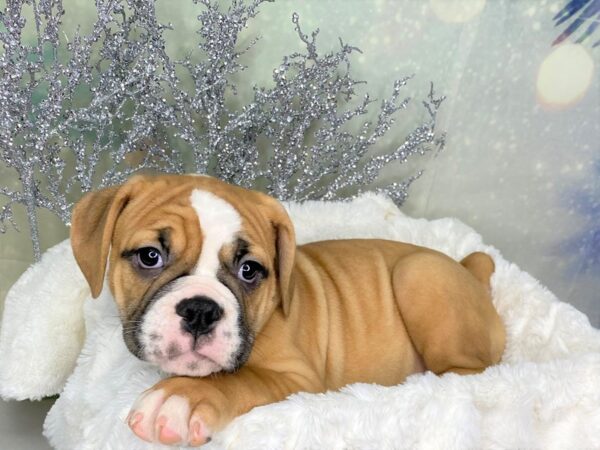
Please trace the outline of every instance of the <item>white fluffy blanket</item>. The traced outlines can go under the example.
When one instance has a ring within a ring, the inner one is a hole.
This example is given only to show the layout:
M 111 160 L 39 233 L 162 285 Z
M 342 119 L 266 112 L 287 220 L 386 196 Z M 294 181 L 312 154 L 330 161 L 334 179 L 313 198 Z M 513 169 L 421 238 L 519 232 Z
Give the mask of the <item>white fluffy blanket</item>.
M 569 305 L 561 302 L 529 275 L 502 258 L 497 249 L 483 244 L 479 235 L 455 219 L 429 221 L 407 218 L 386 197 L 366 195 L 347 203 L 312 202 L 301 205 L 288 205 L 301 242 L 342 237 L 378 237 L 399 240 L 435 248 L 457 259 L 477 249 L 493 255 L 497 268 L 492 280 L 494 302 L 507 327 L 508 341 L 502 363 L 474 376 L 420 374 L 393 388 L 359 383 L 327 394 L 297 394 L 279 403 L 258 408 L 241 417 L 214 438 L 206 449 L 388 449 L 411 448 L 600 448 L 600 331 L 591 327 L 586 317 Z M 124 345 L 115 306 L 106 288 L 100 298 L 93 302 L 65 241 L 47 252 L 41 261 L 26 272 L 7 296 L 0 338 L 0 394 L 5 398 L 35 398 L 60 392 L 60 397 L 46 419 L 44 432 L 54 447 L 61 449 L 128 449 L 167 448 L 145 444 L 131 433 L 124 420 L 135 397 L 161 377 L 155 369 L 130 355 Z M 82 347 L 83 316 L 85 320 L 85 341 Z

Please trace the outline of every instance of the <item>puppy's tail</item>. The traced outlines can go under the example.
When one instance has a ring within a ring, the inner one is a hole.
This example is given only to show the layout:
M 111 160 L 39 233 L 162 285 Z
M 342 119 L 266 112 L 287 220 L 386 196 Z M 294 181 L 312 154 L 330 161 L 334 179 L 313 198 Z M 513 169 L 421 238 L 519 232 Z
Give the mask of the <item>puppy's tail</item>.
M 490 278 L 495 269 L 495 265 L 493 259 L 485 253 L 481 252 L 474 252 L 465 257 L 460 263 L 468 270 L 485 286 L 489 288 L 490 286 Z

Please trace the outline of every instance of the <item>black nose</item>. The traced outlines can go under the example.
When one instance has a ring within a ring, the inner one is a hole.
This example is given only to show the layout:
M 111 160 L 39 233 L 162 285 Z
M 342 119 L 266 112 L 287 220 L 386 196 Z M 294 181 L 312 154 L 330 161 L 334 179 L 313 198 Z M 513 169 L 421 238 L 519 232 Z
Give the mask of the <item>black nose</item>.
M 198 296 L 186 299 L 179 302 L 176 306 L 176 313 L 183 318 L 182 322 L 182 326 L 185 331 L 190 333 L 195 337 L 210 332 L 214 327 L 223 314 L 223 310 L 216 302 L 209 298 L 204 296 Z

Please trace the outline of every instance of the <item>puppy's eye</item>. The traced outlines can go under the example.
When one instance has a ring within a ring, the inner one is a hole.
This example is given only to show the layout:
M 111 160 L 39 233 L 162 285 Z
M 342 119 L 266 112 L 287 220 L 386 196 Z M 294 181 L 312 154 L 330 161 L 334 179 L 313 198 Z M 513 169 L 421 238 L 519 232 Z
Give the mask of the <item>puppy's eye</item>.
M 254 261 L 244 261 L 239 268 L 237 276 L 242 281 L 247 283 L 251 283 L 255 281 L 260 273 L 264 270 L 262 266 L 258 263 Z
M 162 268 L 164 264 L 163 259 L 159 250 L 155 248 L 151 247 L 145 247 L 139 249 L 136 254 L 136 258 L 139 266 L 145 269 L 153 269 Z

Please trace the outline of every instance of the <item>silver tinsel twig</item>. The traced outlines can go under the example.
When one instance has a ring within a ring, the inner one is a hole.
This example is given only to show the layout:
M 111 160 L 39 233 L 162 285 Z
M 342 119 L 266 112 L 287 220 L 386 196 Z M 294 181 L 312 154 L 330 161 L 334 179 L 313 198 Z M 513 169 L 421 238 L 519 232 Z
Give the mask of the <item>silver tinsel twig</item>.
M 61 19 L 65 13 L 61 0 L 7 0 L 5 9 L 0 15 L 3 30 L 0 35 L 4 50 L 0 57 L 0 163 L 17 174 L 20 188 L 0 185 L 0 195 L 6 200 L 0 208 L 0 233 L 5 231 L 8 224 L 16 228 L 13 212 L 15 205 L 25 205 L 36 259 L 41 256 L 36 209 L 47 208 L 69 224 L 71 207 L 82 192 L 123 182 L 130 174 L 142 170 L 209 173 L 247 187 L 260 186 L 282 200 L 328 199 L 348 197 L 370 188 L 388 193 L 399 204 L 405 200 L 410 184 L 421 174 L 381 187 L 373 187 L 382 168 L 393 161 L 405 162 L 410 156 L 443 146 L 444 136 L 435 133 L 436 115 L 443 98 L 436 98 L 432 89 L 424 103 L 429 120 L 415 128 L 401 145 L 381 156 L 369 156 L 369 151 L 394 124 L 395 114 L 406 107 L 410 99 L 401 98 L 401 90 L 411 77 L 396 81 L 390 98 L 381 101 L 376 121 L 363 123 L 355 134 L 347 130 L 350 122 L 366 114 L 373 101 L 368 94 L 354 106 L 356 81 L 350 74 L 350 55 L 359 50 L 340 41 L 339 50 L 320 55 L 316 45 L 318 30 L 308 35 L 302 31 L 297 13 L 291 19 L 305 51 L 288 55 L 273 72 L 273 88 L 254 87 L 252 102 L 234 109 L 227 100 L 238 91 L 231 79 L 245 68 L 240 59 L 257 43 L 256 39 L 243 49 L 238 48 L 239 35 L 266 0 L 233 0 L 225 11 L 214 0 L 191 0 L 200 6 L 197 51 L 177 61 L 166 53 L 164 36 L 172 27 L 158 22 L 153 0 L 96 0 L 98 18 L 87 36 L 78 32 L 64 43 Z M 31 43 L 22 35 L 26 23 L 22 7 L 32 7 L 36 41 Z

